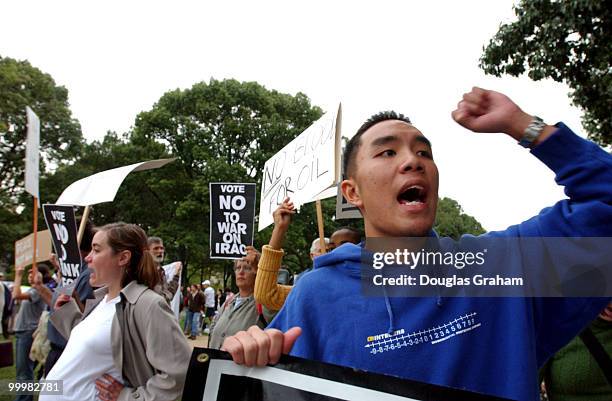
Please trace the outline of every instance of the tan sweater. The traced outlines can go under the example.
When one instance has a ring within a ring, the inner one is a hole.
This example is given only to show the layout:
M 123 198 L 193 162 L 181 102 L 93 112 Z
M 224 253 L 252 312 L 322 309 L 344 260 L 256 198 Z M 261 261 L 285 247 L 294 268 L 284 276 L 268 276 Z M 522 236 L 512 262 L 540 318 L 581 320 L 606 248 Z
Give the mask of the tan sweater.
M 292 288 L 290 285 L 283 285 L 277 284 L 278 272 L 280 268 L 284 252 L 283 250 L 276 250 L 268 245 L 263 245 L 262 254 L 258 265 L 258 269 L 256 277 L 254 295 L 256 301 L 271 310 L 277 310 L 281 309 L 288 295 Z

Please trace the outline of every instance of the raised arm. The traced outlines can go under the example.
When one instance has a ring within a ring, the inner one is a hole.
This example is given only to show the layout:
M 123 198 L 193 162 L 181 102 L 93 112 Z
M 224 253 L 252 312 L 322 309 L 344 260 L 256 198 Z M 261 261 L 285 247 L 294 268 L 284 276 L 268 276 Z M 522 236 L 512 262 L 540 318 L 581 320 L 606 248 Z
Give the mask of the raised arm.
M 523 138 L 526 129 L 533 121 L 534 117 L 525 112 L 509 98 L 504 94 L 494 91 L 474 87 L 471 92 L 464 94 L 462 99 L 458 104 L 457 109 L 452 112 L 452 116 L 455 121 L 466 128 L 475 132 L 488 133 L 504 133 L 519 141 Z M 532 147 L 536 146 L 548 138 L 557 128 L 550 125 L 545 125 L 541 132 L 533 142 Z
M 255 284 L 254 296 L 256 301 L 261 304 L 272 310 L 279 310 L 283 305 L 292 287 L 290 286 L 277 284 L 278 272 L 279 271 L 284 253 L 282 249 L 282 245 L 290 223 L 291 215 L 295 214 L 295 207 L 288 197 L 286 198 L 273 214 L 275 225 L 270 240 L 269 244 L 264 246 L 262 250 L 262 255 L 259 261 Z
M 21 291 L 21 285 L 25 268 L 24 267 L 20 267 L 15 270 L 14 284 L 12 291 L 12 298 L 15 300 L 31 300 L 30 295 Z
M 556 237 L 605 237 L 612 236 L 612 156 L 597 145 L 576 135 L 561 122 L 555 126 L 545 125 L 532 143 L 531 152 L 555 173 L 555 181 L 563 187 L 568 198 L 560 201 L 541 212 L 536 216 L 518 225 L 512 226 L 502 232 L 493 232 L 488 234 L 523 237 L 539 236 Z M 508 97 L 498 92 L 476 88 L 465 94 L 452 116 L 459 124 L 475 132 L 502 132 L 517 140 L 521 139 L 534 117 L 524 112 Z

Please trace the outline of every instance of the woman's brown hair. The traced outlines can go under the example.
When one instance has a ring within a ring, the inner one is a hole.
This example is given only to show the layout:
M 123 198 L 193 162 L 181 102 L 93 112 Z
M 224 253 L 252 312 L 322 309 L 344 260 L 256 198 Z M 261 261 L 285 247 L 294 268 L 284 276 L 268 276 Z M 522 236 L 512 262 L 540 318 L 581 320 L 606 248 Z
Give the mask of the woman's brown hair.
M 98 229 L 106 233 L 108 244 L 115 254 L 126 250 L 131 252 L 131 256 L 130 261 L 126 269 L 124 277 L 122 281 L 122 287 L 124 287 L 130 282 L 134 280 L 152 289 L 160 282 L 160 277 L 158 272 L 152 255 L 148 250 L 147 241 L 147 236 L 144 230 L 137 225 L 120 222 L 106 225 Z

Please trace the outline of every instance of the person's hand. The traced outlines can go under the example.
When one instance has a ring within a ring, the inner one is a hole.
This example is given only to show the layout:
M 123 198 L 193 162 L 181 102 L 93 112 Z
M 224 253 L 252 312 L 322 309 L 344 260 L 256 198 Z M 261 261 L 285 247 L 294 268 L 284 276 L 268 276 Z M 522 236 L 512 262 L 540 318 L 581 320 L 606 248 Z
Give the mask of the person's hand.
M 124 385 L 108 374 L 104 374 L 104 375 L 95 381 L 96 387 L 98 392 L 98 396 L 100 400 L 105 401 L 114 401 L 118 400 L 119 395 L 123 389 Z
M 42 279 L 42 275 L 41 274 L 37 272 L 35 275 L 33 271 L 30 271 L 29 276 L 29 280 L 30 282 L 34 288 L 38 288 L 43 285 Z
M 25 270 L 25 266 L 20 266 L 15 269 L 15 277 L 16 279 L 18 275 L 20 278 L 24 276 L 23 275 Z
M 469 93 L 465 93 L 462 100 L 458 104 L 457 109 L 452 112 L 452 116 L 455 121 L 464 127 L 475 132 L 499 132 L 508 134 L 518 140 L 521 139 L 527 126 L 531 123 L 533 117 L 523 111 L 509 98 L 504 94 L 490 90 L 474 87 Z
M 54 305 L 54 310 L 56 310 L 60 308 L 65 304 L 70 301 L 71 297 L 69 295 L 65 294 L 60 294 L 56 300 L 55 304 Z
M 176 263 L 175 268 L 175 275 L 179 275 L 182 269 L 183 265 L 181 261 L 177 261 L 179 262 L 174 262 Z
M 275 228 L 277 228 L 285 233 L 287 231 L 291 220 L 291 215 L 295 214 L 295 208 L 289 197 L 286 197 L 284 200 L 273 213 L 273 216 Z
M 51 253 L 49 261 L 50 263 L 56 271 L 57 272 L 59 272 L 60 268 L 59 262 L 57 258 L 57 255 L 53 253 Z
M 246 249 L 247 254 L 244 258 L 244 260 L 248 262 L 253 268 L 257 268 L 260 257 L 261 256 L 258 250 L 252 246 L 247 246 Z
M 275 364 L 279 361 L 281 354 L 286 354 L 290 352 L 295 342 L 301 333 L 301 328 L 297 327 L 293 327 L 284 333 L 275 329 L 262 330 L 257 326 L 252 326 L 246 331 L 241 331 L 232 336 L 226 338 L 220 350 L 227 351 L 231 355 L 234 362 L 238 364 L 243 364 L 249 367 L 254 366 L 264 366 L 268 364 Z
M 295 207 L 288 196 L 284 200 L 273 213 L 274 223 L 274 228 L 270 239 L 269 246 L 277 250 L 281 249 L 283 241 L 291 220 L 291 216 L 296 213 Z

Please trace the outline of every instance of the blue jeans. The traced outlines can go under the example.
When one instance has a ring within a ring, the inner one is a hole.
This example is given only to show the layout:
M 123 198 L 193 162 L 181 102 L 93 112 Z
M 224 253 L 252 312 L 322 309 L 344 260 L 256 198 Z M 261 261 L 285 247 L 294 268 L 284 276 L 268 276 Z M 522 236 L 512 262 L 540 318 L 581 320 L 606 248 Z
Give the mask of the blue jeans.
M 200 323 L 200 316 L 201 316 L 200 312 L 192 312 L 193 315 L 191 329 L 191 335 L 193 336 L 197 336 L 199 331 Z
M 33 341 L 32 336 L 35 330 L 27 330 L 23 331 L 19 331 L 15 332 L 16 342 L 16 380 L 33 380 L 34 370 L 36 363 L 29 358 L 30 351 Z M 33 396 L 31 395 L 17 395 L 14 401 L 33 401 Z
M 184 324 L 184 332 L 187 333 L 189 328 L 191 327 L 191 323 L 193 318 L 193 312 L 191 311 L 187 308 L 186 310 L 186 314 Z

